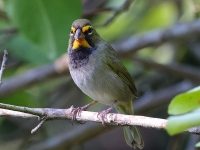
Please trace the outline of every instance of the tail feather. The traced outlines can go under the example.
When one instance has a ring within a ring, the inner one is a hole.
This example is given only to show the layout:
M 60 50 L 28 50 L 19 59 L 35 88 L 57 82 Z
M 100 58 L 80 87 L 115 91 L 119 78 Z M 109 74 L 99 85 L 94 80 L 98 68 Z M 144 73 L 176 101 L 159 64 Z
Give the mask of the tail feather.
M 143 149 L 144 145 L 144 143 L 139 131 L 138 131 L 137 127 L 133 126 L 127 126 L 123 128 L 124 130 L 124 134 L 126 142 L 129 146 L 134 148 L 134 149 L 138 147 L 139 149 Z
M 140 133 L 138 129 L 136 128 L 138 127 L 132 126 L 125 126 L 124 128 L 123 126 L 124 132 L 124 134 L 126 142 L 130 147 L 134 148 L 134 149 L 138 147 L 139 149 L 143 149 L 144 145 L 144 143 Z M 119 113 L 131 115 L 133 114 L 132 101 L 127 101 L 130 103 L 116 103 L 115 106 L 116 109 Z

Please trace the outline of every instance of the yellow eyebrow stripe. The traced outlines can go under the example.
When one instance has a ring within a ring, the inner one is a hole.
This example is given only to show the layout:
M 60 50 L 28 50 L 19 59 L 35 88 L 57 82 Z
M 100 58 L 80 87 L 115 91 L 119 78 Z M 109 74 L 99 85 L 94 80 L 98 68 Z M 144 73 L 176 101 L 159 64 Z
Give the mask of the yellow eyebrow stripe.
M 71 29 L 74 34 L 76 30 L 76 28 L 72 27 Z
M 82 28 L 82 32 L 84 33 L 90 28 L 92 28 L 92 26 L 88 25 L 83 27 Z

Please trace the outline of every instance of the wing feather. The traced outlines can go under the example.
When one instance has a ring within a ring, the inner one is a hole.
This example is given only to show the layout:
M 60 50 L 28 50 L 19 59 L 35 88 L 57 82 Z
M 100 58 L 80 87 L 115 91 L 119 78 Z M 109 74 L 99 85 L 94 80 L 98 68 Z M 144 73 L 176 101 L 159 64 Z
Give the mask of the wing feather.
M 123 64 L 121 60 L 119 58 L 117 54 L 113 48 L 109 45 L 107 45 L 108 47 L 107 52 L 110 53 L 110 54 L 106 56 L 108 58 L 106 62 L 109 67 L 110 68 L 111 68 L 113 72 L 114 72 L 121 78 L 123 82 L 127 84 L 131 91 L 134 95 L 135 96 L 137 97 L 137 90 L 134 82 L 130 74 Z

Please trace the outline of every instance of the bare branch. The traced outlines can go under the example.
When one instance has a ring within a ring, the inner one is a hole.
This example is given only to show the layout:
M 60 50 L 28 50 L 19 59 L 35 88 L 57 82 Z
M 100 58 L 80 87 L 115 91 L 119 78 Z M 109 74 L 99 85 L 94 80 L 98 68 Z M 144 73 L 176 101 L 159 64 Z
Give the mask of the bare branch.
M 166 104 L 170 104 L 169 103 L 174 96 L 176 96 L 176 95 L 189 90 L 195 87 L 191 82 L 187 81 L 183 81 L 181 82 L 180 82 L 167 88 L 152 92 L 148 92 L 136 100 L 134 102 L 134 110 L 136 114 L 144 112 L 147 112 L 149 110 L 155 109 Z
M 117 10 L 114 12 L 113 16 L 108 19 L 103 25 L 104 26 L 106 26 L 110 24 L 117 16 L 123 12 L 123 11 L 128 9 L 132 2 L 134 2 L 134 0 L 126 0 L 122 6 Z
M 132 53 L 136 52 L 141 49 L 150 46 L 155 46 L 165 42 L 170 41 L 181 39 L 185 39 L 193 37 L 200 35 L 200 20 L 195 20 L 195 21 L 187 23 L 182 24 L 178 24 L 168 29 L 164 30 L 155 30 L 151 32 L 147 33 L 143 35 L 137 36 L 133 36 L 123 40 L 124 41 L 118 41 L 112 44 L 113 48 L 117 51 L 122 55 L 126 55 L 127 56 L 131 54 Z
M 10 117 L 10 116 L 18 118 L 29 119 L 36 119 L 34 118 L 39 119 L 39 117 L 35 115 L 21 112 L 17 111 L 16 111 L 5 109 L 0 108 L 0 116 L 5 116 Z
M 133 57 L 134 60 L 140 63 L 145 66 L 150 67 L 156 70 L 170 74 L 173 74 L 177 76 L 177 77 L 181 77 L 185 79 L 185 78 L 196 82 L 196 83 L 200 83 L 200 73 L 199 69 L 191 66 L 188 66 L 180 64 L 174 64 L 176 63 L 170 64 L 165 64 L 167 65 L 157 63 L 151 60 L 144 59 L 136 57 Z
M 121 114 L 110 113 L 106 115 L 105 122 L 108 125 L 118 125 L 123 126 L 132 125 L 144 127 L 148 128 L 161 129 L 165 129 L 166 127 L 167 121 L 168 120 L 155 118 L 140 116 L 127 115 Z M 41 122 L 33 131 L 37 130 L 46 120 L 62 120 L 71 119 L 72 117 L 72 108 L 67 109 L 63 109 L 43 108 L 32 108 L 19 106 L 4 104 L 0 103 L 0 108 L 2 108 L 22 112 L 39 116 L 42 118 L 45 117 L 44 121 Z M 98 112 L 94 112 L 82 111 L 76 117 L 78 121 L 89 121 L 101 123 L 102 122 L 100 118 L 98 116 Z M 195 134 L 200 134 L 200 129 L 196 128 L 192 129 L 194 130 L 188 130 L 185 132 Z M 0 113 L 0 117 L 1 115 L 3 113 Z M 22 118 L 25 118 L 23 115 Z M 30 116 L 31 118 L 34 116 Z M 12 116 L 13 115 L 9 116 L 12 117 Z
M 4 50 L 4 53 L 1 67 L 0 74 L 0 87 L 2 83 L 2 78 L 3 72 L 5 68 L 6 65 L 5 64 L 7 60 L 7 56 L 8 54 L 6 50 Z
M 45 78 L 47 82 L 48 80 L 46 79 L 50 79 L 56 76 L 60 76 L 59 75 L 56 71 L 53 65 L 44 65 L 46 66 L 39 67 L 28 71 L 21 75 L 19 75 L 9 79 L 5 79 L 5 83 L 3 84 L 1 89 L 0 92 L 0 96 L 1 96 L 12 93 L 18 91 L 19 91 L 24 88 L 31 86 L 33 84 L 41 82 L 39 83 L 41 83 L 45 81 Z
M 38 130 L 45 122 L 47 119 L 48 118 L 44 116 L 39 124 L 33 129 L 31 131 L 32 134 Z
M 19 91 L 22 89 L 30 86 L 37 83 L 41 83 L 49 80 L 50 79 L 64 75 L 68 74 L 69 72 L 67 64 L 67 59 L 68 59 L 66 55 L 62 55 L 54 64 L 44 65 L 44 66 L 29 70 L 21 75 L 19 75 L 9 79 L 5 79 L 5 83 L 3 84 L 1 89 L 0 91 L 0 95 L 1 97 L 8 94 Z

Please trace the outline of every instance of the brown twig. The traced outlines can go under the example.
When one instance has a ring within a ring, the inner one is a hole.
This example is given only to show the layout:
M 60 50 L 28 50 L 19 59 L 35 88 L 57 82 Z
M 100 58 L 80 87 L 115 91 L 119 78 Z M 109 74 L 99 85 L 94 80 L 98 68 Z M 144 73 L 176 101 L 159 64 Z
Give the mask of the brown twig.
M 45 122 L 47 119 L 47 117 L 45 115 L 42 119 L 41 117 L 41 121 L 35 128 L 34 127 L 31 131 L 32 134 L 38 130 Z
M 0 87 L 2 83 L 2 78 L 3 72 L 5 68 L 6 64 L 5 66 L 6 63 L 8 54 L 6 50 L 4 50 L 4 53 L 1 67 L 0 74 Z

